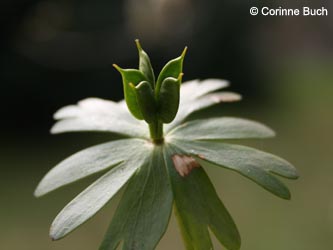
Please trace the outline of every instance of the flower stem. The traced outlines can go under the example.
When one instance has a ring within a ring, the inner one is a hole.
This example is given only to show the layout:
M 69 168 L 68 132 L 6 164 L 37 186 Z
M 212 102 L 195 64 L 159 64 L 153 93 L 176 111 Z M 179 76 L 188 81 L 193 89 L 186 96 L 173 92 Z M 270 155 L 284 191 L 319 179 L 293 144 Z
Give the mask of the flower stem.
M 158 120 L 155 121 L 149 124 L 150 136 L 154 144 L 159 144 L 163 143 L 164 138 L 163 137 L 163 123 Z

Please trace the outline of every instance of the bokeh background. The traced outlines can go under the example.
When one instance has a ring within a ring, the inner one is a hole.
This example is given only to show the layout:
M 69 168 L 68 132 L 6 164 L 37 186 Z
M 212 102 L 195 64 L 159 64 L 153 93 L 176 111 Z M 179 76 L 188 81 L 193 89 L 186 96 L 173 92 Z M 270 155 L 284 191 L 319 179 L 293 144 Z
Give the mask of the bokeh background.
M 97 248 L 103 237 L 117 203 L 119 196 L 109 204 L 90 221 L 61 241 L 53 242 L 48 238 L 48 229 L 52 220 L 62 207 L 87 185 L 92 178 L 59 190 L 38 200 L 33 197 L 33 190 L 46 172 L 62 159 L 83 148 L 110 139 L 110 135 L 100 134 L 68 134 L 52 136 L 48 132 L 53 123 L 52 114 L 59 108 L 91 96 L 115 100 L 122 99 L 122 87 L 120 77 L 111 66 L 114 62 L 124 67 L 136 67 L 138 61 L 134 38 L 140 38 L 143 46 L 150 54 L 155 70 L 159 71 L 165 62 L 179 55 L 186 44 L 189 48 L 184 67 L 185 80 L 211 77 L 229 79 L 232 83 L 230 90 L 241 92 L 244 98 L 241 103 L 222 105 L 195 115 L 192 119 L 209 114 L 239 116 L 262 121 L 277 130 L 277 138 L 264 141 L 246 142 L 260 149 L 277 154 L 289 160 L 298 168 L 301 178 L 296 181 L 285 181 L 292 192 L 292 201 L 286 201 L 273 196 L 253 183 L 236 174 L 223 170 L 210 169 L 209 173 L 220 196 L 236 221 L 242 236 L 242 250 L 333 250 L 333 148 L 332 144 L 333 108 L 333 2 L 329 0 L 285 1 L 185 0 L 125 0 L 121 1 L 101 0 L 0 0 L 0 109 L 1 115 L 0 168 L 0 250 L 43 250 L 72 249 L 89 250 Z M 254 17 L 249 14 L 249 7 L 262 5 L 293 8 L 303 6 L 326 7 L 329 11 L 329 17 Z M 157 249 L 184 249 L 176 223 L 172 218 L 169 229 Z M 217 243 L 215 249 L 223 249 Z

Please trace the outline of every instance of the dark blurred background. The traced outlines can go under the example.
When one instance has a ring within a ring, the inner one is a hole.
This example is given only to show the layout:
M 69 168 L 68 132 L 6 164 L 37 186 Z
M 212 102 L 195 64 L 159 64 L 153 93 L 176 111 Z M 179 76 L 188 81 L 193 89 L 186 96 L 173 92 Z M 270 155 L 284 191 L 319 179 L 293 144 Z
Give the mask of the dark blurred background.
M 59 108 L 91 96 L 115 100 L 122 99 L 122 86 L 119 74 L 110 66 L 115 62 L 121 66 L 132 68 L 137 66 L 138 60 L 134 39 L 139 38 L 144 48 L 150 55 L 155 71 L 159 71 L 168 60 L 179 55 L 185 45 L 189 47 L 184 66 L 184 80 L 212 78 L 223 78 L 232 81 L 231 90 L 240 92 L 245 99 L 240 103 L 219 106 L 203 112 L 197 116 L 210 114 L 240 116 L 261 121 L 269 125 L 277 131 L 278 137 L 272 140 L 249 143 L 260 149 L 277 154 L 291 161 L 299 170 L 301 177 L 297 182 L 286 181 L 292 192 L 292 201 L 285 201 L 277 198 L 241 177 L 223 170 L 208 170 L 219 193 L 237 223 L 243 239 L 242 250 L 294 250 L 333 249 L 333 170 L 332 166 L 333 90 L 333 28 L 332 1 L 309 0 L 291 2 L 273 1 L 245 1 L 217 0 L 206 1 L 194 0 L 127 0 L 121 1 L 89 0 L 2 0 L 0 4 L 0 105 L 1 119 L 0 164 L 1 168 L 0 181 L 0 249 L 21 249 L 34 250 L 57 249 L 96 249 L 103 236 L 116 204 L 114 200 L 93 219 L 68 237 L 58 242 L 51 242 L 48 237 L 48 228 L 58 211 L 87 184 L 89 180 L 62 189 L 44 198 L 35 199 L 32 194 L 41 177 L 59 161 L 80 149 L 109 139 L 106 135 L 70 134 L 51 136 L 49 130 L 53 123 L 52 115 Z M 307 5 L 316 8 L 326 7 L 330 14 L 325 17 L 274 17 L 250 16 L 249 11 L 251 6 L 260 7 L 264 5 L 275 7 L 299 8 Z M 172 219 L 170 228 L 157 249 L 184 249 L 176 223 Z

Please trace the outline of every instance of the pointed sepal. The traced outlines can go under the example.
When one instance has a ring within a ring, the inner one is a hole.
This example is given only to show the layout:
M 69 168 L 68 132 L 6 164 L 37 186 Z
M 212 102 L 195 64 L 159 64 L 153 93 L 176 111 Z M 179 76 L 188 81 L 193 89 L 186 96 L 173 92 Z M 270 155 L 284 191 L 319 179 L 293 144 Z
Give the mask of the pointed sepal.
M 113 66 L 119 71 L 122 77 L 123 83 L 124 94 L 127 106 L 132 115 L 138 119 L 141 120 L 143 119 L 143 116 L 138 105 L 137 99 L 135 91 L 130 85 L 131 83 L 135 86 L 139 84 L 140 82 L 145 81 L 146 81 L 146 78 L 142 72 L 138 70 L 134 69 L 123 69 L 118 66 L 118 65 L 114 64 Z
M 163 68 L 160 73 L 156 82 L 155 95 L 158 96 L 162 83 L 166 78 L 171 77 L 175 78 L 177 79 L 182 72 L 183 70 L 183 63 L 184 59 L 187 49 L 187 47 L 185 47 L 181 55 L 181 56 L 169 61 Z
M 151 85 L 152 88 L 154 88 L 155 82 L 155 78 L 153 69 L 151 64 L 150 59 L 148 55 L 142 48 L 140 43 L 138 39 L 136 39 L 135 42 L 138 50 L 139 56 L 139 69 L 143 74 Z

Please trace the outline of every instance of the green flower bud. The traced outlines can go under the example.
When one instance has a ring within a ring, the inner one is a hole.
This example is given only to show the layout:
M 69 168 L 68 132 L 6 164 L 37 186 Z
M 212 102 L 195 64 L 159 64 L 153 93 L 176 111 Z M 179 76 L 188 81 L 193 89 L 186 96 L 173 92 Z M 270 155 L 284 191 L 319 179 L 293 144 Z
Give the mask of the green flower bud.
M 170 123 L 175 117 L 177 113 L 179 105 L 179 100 L 180 86 L 183 74 L 182 72 L 183 62 L 187 50 L 187 46 L 185 48 L 180 56 L 170 61 L 164 66 L 159 75 L 155 85 L 155 78 L 152 66 L 148 55 L 142 48 L 139 40 L 135 40 L 139 55 L 139 69 L 123 69 L 114 64 L 113 66 L 120 72 L 122 76 L 125 100 L 128 107 L 133 116 L 140 120 L 145 120 L 149 125 L 152 137 L 152 138 L 157 139 L 162 138 L 163 123 Z
M 118 66 L 118 65 L 114 64 L 113 65 L 120 73 L 122 75 L 123 85 L 125 100 L 127 104 L 129 110 L 132 114 L 135 117 L 140 120 L 142 120 L 143 116 L 140 109 L 137 101 L 137 97 L 135 91 L 135 89 L 130 86 L 130 83 L 134 85 L 134 86 L 138 85 L 141 81 L 146 81 L 146 78 L 142 72 L 138 70 L 134 69 L 123 69 Z
M 153 89 L 151 87 L 150 83 L 146 81 L 141 81 L 136 87 L 132 84 L 130 84 L 131 86 L 135 91 L 138 104 L 142 115 L 144 120 L 148 123 L 152 123 L 152 122 L 156 121 L 156 111 L 157 107 L 156 103 Z
M 180 73 L 177 79 L 170 77 L 165 78 L 161 85 L 161 86 L 158 99 L 158 118 L 164 123 L 170 123 L 175 117 L 178 111 L 179 105 L 180 86 L 183 74 L 184 73 Z

